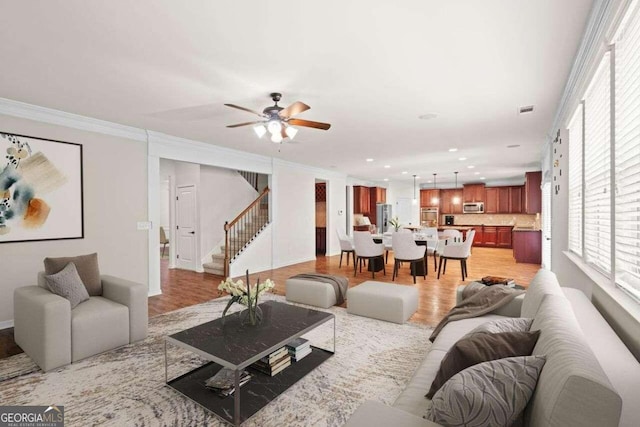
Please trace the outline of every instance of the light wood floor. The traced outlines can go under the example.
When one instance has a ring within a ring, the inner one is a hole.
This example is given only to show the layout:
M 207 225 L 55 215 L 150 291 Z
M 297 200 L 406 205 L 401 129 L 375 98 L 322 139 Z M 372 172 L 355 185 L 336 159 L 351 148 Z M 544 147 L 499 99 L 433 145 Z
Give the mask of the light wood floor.
M 167 268 L 167 260 L 163 258 L 161 279 L 162 295 L 149 297 L 149 317 L 200 303 L 219 297 L 217 287 L 223 277 L 208 274 Z M 419 276 L 414 286 L 407 264 L 401 269 L 395 283 L 404 286 L 413 286 L 418 288 L 420 297 L 418 311 L 410 320 L 435 326 L 455 304 L 455 293 L 457 286 L 461 284 L 460 263 L 452 261 L 448 263 L 446 274 L 438 280 L 433 268 L 432 258 L 430 258 L 428 275 L 426 280 Z M 468 261 L 468 272 L 469 280 L 477 279 L 489 275 L 514 278 L 517 283 L 526 287 L 538 269 L 540 265 L 526 264 L 516 264 L 512 256 L 512 251 L 507 249 L 474 248 L 472 257 Z M 326 257 L 320 256 L 314 261 L 308 262 L 251 275 L 251 280 L 271 278 L 276 282 L 275 294 L 285 295 L 285 280 L 292 275 L 305 272 L 316 272 L 348 276 L 350 288 L 371 279 L 371 273 L 363 271 L 353 278 L 353 263 L 346 267 L 346 256 L 340 269 L 338 256 Z M 13 339 L 13 328 L 0 331 L 0 359 L 22 352 Z M 387 274 L 376 273 L 375 281 L 391 282 L 393 262 L 393 257 L 391 252 L 387 265 Z

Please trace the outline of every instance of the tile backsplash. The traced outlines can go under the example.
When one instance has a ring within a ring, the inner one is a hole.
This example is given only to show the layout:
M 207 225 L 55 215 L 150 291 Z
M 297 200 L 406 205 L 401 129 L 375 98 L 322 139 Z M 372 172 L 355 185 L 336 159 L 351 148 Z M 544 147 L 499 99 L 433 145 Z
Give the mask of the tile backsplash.
M 539 226 L 540 220 L 536 215 L 522 214 L 461 214 L 457 215 L 454 215 L 454 225 L 509 225 L 523 227 L 534 227 Z M 441 215 L 441 224 L 445 223 L 444 215 Z

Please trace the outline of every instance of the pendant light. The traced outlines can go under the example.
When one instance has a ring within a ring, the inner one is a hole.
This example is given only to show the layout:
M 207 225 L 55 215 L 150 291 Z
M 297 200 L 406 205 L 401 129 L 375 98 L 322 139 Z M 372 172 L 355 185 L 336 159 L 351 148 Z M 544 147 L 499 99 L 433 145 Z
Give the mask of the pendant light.
M 461 204 L 460 203 L 460 197 L 456 194 L 452 199 L 452 203 L 455 205 Z M 454 190 L 458 191 L 457 190 L 457 181 L 458 171 L 454 172 L 455 176 L 455 185 Z
M 413 198 L 412 203 L 413 205 L 417 205 L 416 190 L 416 179 L 417 175 L 414 174 L 413 177 Z
M 439 204 L 439 199 L 437 196 L 431 198 L 431 204 L 434 205 L 434 206 Z M 434 190 L 436 190 L 436 173 L 433 173 L 434 178 L 433 179 L 434 186 Z

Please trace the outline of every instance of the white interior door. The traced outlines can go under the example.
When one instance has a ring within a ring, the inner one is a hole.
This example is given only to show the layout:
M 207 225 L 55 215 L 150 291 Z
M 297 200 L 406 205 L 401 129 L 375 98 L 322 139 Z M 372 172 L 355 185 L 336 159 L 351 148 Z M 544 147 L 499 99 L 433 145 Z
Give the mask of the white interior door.
M 196 209 L 197 205 L 196 200 L 196 189 L 194 185 L 177 186 L 176 215 L 176 233 L 177 243 L 176 266 L 183 269 L 196 270 L 197 266 L 197 253 L 196 249 L 197 241 L 197 222 Z

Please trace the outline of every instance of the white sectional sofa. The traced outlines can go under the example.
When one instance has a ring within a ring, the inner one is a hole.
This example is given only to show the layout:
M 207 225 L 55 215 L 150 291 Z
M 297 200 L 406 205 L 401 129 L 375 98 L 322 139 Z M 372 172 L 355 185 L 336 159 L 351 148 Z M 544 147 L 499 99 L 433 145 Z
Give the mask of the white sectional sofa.
M 534 319 L 531 330 L 541 330 L 540 337 L 533 351 L 533 355 L 546 355 L 547 361 L 541 373 L 534 393 L 524 413 L 524 425 L 568 427 L 575 426 L 640 426 L 640 365 L 585 295 L 580 290 L 560 287 L 554 274 L 546 270 L 540 270 L 530 284 L 527 292 L 496 312 L 481 317 L 450 322 L 440 333 L 406 388 L 391 407 L 375 401 L 367 401 L 358 408 L 348 422 L 347 426 L 393 425 L 397 427 L 421 426 L 432 427 L 437 425 L 422 418 L 431 403 L 425 396 L 438 370 L 442 358 L 455 342 L 478 325 L 488 321 L 514 315 Z

